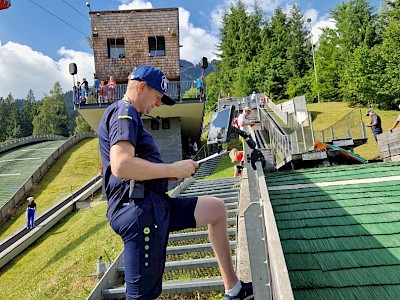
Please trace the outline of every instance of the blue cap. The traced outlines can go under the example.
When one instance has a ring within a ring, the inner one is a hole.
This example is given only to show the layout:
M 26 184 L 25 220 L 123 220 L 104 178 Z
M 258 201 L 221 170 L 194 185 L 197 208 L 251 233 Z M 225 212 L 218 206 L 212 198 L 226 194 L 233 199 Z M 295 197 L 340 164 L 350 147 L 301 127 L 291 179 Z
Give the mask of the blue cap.
M 370 113 L 374 111 L 372 110 L 368 110 L 366 116 L 369 116 Z
M 132 80 L 136 80 L 145 82 L 151 87 L 163 94 L 163 96 L 161 100 L 164 104 L 169 105 L 174 105 L 175 101 L 166 94 L 168 89 L 168 80 L 165 74 L 160 70 L 154 67 L 150 66 L 140 66 L 133 69 L 130 78 Z

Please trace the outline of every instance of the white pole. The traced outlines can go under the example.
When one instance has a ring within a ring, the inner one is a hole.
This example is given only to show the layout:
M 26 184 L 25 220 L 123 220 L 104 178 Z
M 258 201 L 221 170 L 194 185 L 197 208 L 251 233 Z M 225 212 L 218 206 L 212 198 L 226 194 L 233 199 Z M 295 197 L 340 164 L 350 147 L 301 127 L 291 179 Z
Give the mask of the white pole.
M 312 22 L 311 18 L 308 18 L 306 22 L 310 24 L 310 32 L 311 42 L 312 50 L 313 64 L 315 76 L 315 79 L 317 87 L 317 94 L 318 102 L 320 102 L 320 97 L 319 93 L 318 80 L 316 64 L 315 59 L 314 48 L 313 43 L 314 45 L 312 38 L 313 38 L 312 33 Z

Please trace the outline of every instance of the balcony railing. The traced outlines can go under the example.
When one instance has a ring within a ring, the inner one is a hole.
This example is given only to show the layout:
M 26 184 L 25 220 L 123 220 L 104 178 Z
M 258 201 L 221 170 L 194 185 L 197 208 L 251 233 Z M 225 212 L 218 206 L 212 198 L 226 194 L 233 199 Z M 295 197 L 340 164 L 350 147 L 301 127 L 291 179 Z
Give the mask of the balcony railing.
M 200 95 L 200 92 L 197 88 L 197 81 L 171 81 L 168 85 L 168 95 L 173 99 L 177 101 L 181 101 L 185 99 L 191 99 L 196 98 L 200 100 L 204 98 L 204 95 Z M 110 91 L 107 86 L 106 95 L 100 102 L 98 95 L 97 96 L 93 87 L 91 87 L 86 102 L 81 99 L 77 99 L 76 94 L 74 103 L 79 105 L 86 104 L 108 103 L 111 98 Z M 125 93 L 128 84 L 117 84 L 115 91 L 113 100 L 117 100 L 122 99 Z

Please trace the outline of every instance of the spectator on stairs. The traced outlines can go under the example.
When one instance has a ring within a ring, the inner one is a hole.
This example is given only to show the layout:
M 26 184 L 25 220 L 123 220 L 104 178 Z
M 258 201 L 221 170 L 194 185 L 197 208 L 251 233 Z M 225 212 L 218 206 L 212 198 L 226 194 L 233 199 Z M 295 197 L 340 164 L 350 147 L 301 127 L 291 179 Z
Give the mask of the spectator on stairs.
M 249 116 L 251 112 L 251 108 L 249 107 L 245 107 L 240 115 L 239 114 L 238 121 L 238 125 L 239 125 L 241 130 L 243 130 L 244 126 L 248 125 L 253 126 L 254 126 L 254 124 L 253 122 L 249 120 L 248 116 Z
M 244 152 L 242 151 L 240 151 L 235 148 L 233 148 L 229 153 L 232 163 L 237 162 L 234 167 L 234 177 L 240 176 L 244 167 Z

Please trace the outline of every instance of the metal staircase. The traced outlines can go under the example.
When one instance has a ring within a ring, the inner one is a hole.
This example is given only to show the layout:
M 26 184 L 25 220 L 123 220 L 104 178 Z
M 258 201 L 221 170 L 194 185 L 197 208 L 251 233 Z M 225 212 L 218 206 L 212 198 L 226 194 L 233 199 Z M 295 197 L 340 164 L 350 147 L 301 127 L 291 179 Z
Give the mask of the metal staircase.
M 196 171 L 194 176 L 192 176 L 196 179 L 200 179 L 208 176 L 211 175 L 215 168 L 220 158 L 221 157 L 215 157 L 217 158 L 213 158 L 200 164 L 199 168 Z
M 217 261 L 212 250 L 211 244 L 208 241 L 208 234 L 206 226 L 201 228 L 191 229 L 170 234 L 167 252 L 167 260 L 163 280 L 163 293 L 167 297 L 179 297 L 187 298 L 181 294 L 205 292 L 211 296 L 219 294 L 223 292 L 223 283 L 217 267 Z M 228 232 L 230 239 L 230 244 L 232 251 L 232 259 L 235 263 L 236 233 L 236 220 L 239 192 L 240 178 L 236 177 L 222 179 L 195 181 L 190 184 L 186 189 L 180 192 L 180 196 L 205 195 L 212 195 L 220 198 L 224 200 L 228 211 Z M 123 251 L 104 275 L 87 299 L 125 299 L 125 289 L 123 277 L 124 272 L 123 263 Z

